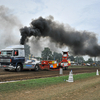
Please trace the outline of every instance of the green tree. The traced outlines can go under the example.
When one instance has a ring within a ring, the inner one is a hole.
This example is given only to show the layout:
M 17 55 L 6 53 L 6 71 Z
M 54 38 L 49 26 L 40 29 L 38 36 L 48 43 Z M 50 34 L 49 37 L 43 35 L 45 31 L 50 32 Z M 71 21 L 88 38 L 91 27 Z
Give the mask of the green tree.
M 93 63 L 93 62 L 92 58 L 88 58 L 87 62 L 89 63 Z
M 79 63 L 80 64 L 85 62 L 84 58 L 80 56 L 78 56 L 75 58 L 75 62 Z
M 62 59 L 62 54 L 61 53 L 53 52 L 53 59 L 58 61 L 59 63 Z
M 69 58 L 72 62 L 73 61 L 75 60 L 74 56 L 69 56 Z
M 44 49 L 41 54 L 42 59 L 45 60 L 52 60 L 53 59 L 52 55 L 52 51 L 47 47 L 45 48 Z

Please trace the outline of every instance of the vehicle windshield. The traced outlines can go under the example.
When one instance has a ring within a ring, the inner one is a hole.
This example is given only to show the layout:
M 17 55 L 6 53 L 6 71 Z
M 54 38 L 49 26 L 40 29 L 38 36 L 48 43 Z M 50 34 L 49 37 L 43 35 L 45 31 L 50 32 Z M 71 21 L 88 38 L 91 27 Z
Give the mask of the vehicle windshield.
M 1 51 L 1 56 L 12 56 L 12 51 Z

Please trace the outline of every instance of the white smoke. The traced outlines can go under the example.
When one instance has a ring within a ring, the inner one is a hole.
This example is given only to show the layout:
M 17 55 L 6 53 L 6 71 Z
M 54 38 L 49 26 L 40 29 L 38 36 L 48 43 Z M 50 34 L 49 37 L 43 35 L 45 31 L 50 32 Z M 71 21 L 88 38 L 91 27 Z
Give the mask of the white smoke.
M 0 49 L 4 48 L 5 47 L 10 45 L 19 44 L 20 35 L 19 30 L 22 26 L 18 18 L 12 14 L 12 11 L 8 8 L 2 5 L 1 7 L 0 5 Z

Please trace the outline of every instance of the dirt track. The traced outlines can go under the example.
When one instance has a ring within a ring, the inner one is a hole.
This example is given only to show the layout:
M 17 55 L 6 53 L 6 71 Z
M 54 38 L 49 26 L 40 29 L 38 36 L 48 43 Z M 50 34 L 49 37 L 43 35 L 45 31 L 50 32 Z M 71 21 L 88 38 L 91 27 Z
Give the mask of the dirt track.
M 31 79 L 38 78 L 48 77 L 57 76 L 61 76 L 59 74 L 59 70 L 54 71 L 50 71 L 44 70 L 36 72 L 37 71 L 28 71 L 30 70 L 19 72 L 13 72 L 15 71 L 11 72 L 9 71 L 5 71 L 1 69 L 0 70 L 0 82 L 6 81 L 19 80 Z M 64 70 L 63 73 L 63 75 L 68 75 L 71 70 L 73 71 L 73 74 L 85 73 L 96 72 L 97 69 L 100 70 L 100 68 L 69 68 L 68 70 Z

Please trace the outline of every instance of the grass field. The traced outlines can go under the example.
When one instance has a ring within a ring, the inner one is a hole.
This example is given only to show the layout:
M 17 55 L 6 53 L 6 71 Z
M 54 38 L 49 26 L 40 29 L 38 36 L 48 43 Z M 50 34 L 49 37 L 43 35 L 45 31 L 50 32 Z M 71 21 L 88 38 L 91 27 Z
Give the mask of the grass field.
M 68 76 L 61 76 L 57 77 L 52 77 L 46 78 L 34 79 L 21 81 L 8 83 L 4 83 L 0 84 L 0 93 L 4 93 L 17 91 L 31 89 L 37 89 L 41 87 L 41 88 L 44 87 L 52 85 L 56 85 L 57 84 L 67 82 L 65 80 L 69 79 L 68 78 Z M 94 72 L 92 73 L 87 73 L 81 74 L 73 75 L 74 81 L 77 80 L 79 80 L 91 77 L 95 76 L 97 74 Z

